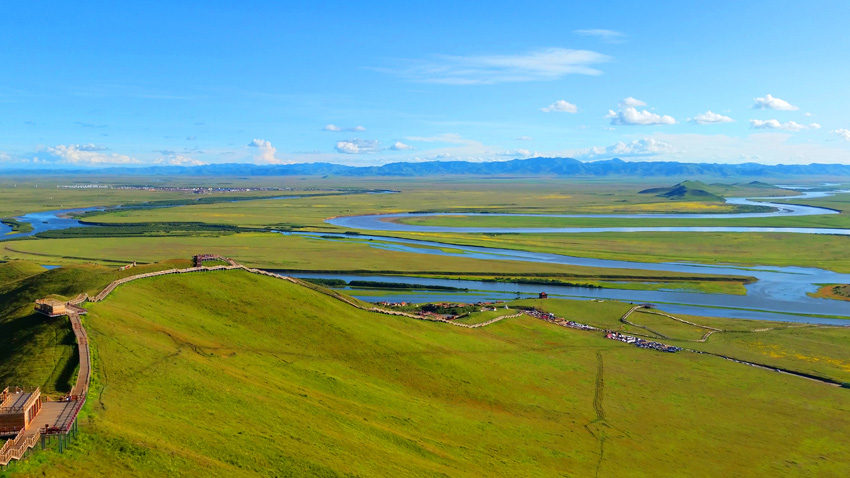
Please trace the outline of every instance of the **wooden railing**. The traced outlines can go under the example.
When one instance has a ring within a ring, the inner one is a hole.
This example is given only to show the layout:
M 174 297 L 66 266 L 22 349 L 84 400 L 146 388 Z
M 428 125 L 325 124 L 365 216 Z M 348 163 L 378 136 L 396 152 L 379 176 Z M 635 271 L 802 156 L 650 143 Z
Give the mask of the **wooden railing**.
M 21 430 L 15 438 L 6 442 L 0 451 L 0 466 L 6 466 L 13 459 L 18 460 L 23 457 L 26 451 L 35 446 L 41 436 L 40 430 L 36 430 L 31 433 L 27 433 L 27 430 Z
M 30 408 L 34 401 L 35 401 L 39 398 L 40 392 L 39 387 L 31 388 L 20 388 L 16 387 L 15 393 L 27 392 L 32 394 L 23 404 L 15 406 L 10 406 L 0 407 L 0 413 L 4 414 L 13 413 L 20 413 Z

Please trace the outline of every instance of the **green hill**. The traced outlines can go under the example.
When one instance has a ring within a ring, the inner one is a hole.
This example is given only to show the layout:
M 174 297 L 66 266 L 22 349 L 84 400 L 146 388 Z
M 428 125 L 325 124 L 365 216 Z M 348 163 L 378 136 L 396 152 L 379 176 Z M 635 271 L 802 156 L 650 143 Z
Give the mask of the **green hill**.
M 36 264 L 26 261 L 8 261 L 10 262 L 0 263 L 0 288 L 8 284 L 46 271 L 44 268 Z
M 34 301 L 49 296 L 56 296 L 70 299 L 83 292 L 95 293 L 117 278 L 149 271 L 189 265 L 189 261 L 177 261 L 139 267 L 121 271 L 112 268 L 90 265 L 69 266 L 50 270 L 26 261 L 14 261 L 0 264 L 0 364 L 0 385 L 40 386 L 44 392 L 51 394 L 68 392 L 74 380 L 76 364 L 78 360 L 74 337 L 66 317 L 51 319 L 34 312 Z
M 284 281 L 237 271 L 149 278 L 119 287 L 106 301 L 90 305 L 86 323 L 95 355 L 95 381 L 81 421 L 81 436 L 64 455 L 44 451 L 16 469 L 19 476 L 319 476 L 576 476 L 778 476 L 801 472 L 845 477 L 850 471 L 850 453 L 844 445 L 850 421 L 844 412 L 849 395 L 843 390 L 702 355 L 657 353 L 602 338 L 599 333 L 566 329 L 524 316 L 474 330 L 357 310 L 321 293 Z M 623 303 L 551 301 L 578 317 L 619 317 L 629 306 Z
M 638 193 L 643 194 L 654 194 L 655 196 L 675 200 L 702 201 L 710 201 L 725 202 L 722 196 L 709 191 L 717 188 L 698 181 L 684 181 L 668 188 L 652 188 L 643 190 Z

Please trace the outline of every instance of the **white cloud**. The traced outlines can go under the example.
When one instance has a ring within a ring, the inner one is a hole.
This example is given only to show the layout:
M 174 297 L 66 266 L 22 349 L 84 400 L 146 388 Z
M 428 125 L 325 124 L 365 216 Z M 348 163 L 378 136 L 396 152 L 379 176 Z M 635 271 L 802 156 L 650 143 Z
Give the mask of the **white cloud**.
M 626 37 L 624 33 L 612 30 L 602 29 L 581 29 L 579 30 L 574 30 L 574 33 L 581 36 L 589 36 L 596 37 L 605 42 L 610 43 L 622 43 Z
M 850 129 L 845 129 L 841 129 L 831 130 L 830 133 L 838 136 L 842 138 L 847 141 L 850 141 Z
M 610 60 L 609 56 L 589 50 L 575 50 L 559 48 L 549 48 L 516 55 L 493 55 L 463 56 L 441 55 L 428 60 L 410 60 L 400 67 L 379 69 L 418 82 L 458 85 L 472 85 L 555 80 L 571 74 L 598 75 L 602 72 L 590 66 Z
M 284 164 L 285 162 L 276 156 L 276 150 L 269 141 L 262 139 L 254 139 L 246 146 L 254 148 L 257 148 L 257 152 L 253 157 L 253 162 L 260 164 Z
M 53 157 L 54 162 L 67 163 L 85 165 L 106 165 L 129 164 L 139 163 L 140 161 L 135 158 L 126 155 L 111 153 L 103 153 L 104 148 L 98 147 L 92 144 L 84 145 L 70 144 L 72 145 L 60 145 L 46 148 L 46 152 Z
M 796 106 L 792 105 L 786 101 L 775 97 L 769 94 L 762 98 L 755 98 L 752 108 L 755 109 L 771 109 L 787 111 L 793 111 L 800 109 Z
M 177 166 L 198 166 L 208 164 L 208 163 L 186 156 L 178 154 L 173 155 L 161 157 L 153 161 L 155 164 L 159 164 Z
M 521 149 L 509 150 L 505 151 L 497 154 L 500 156 L 505 156 L 515 158 L 528 158 L 538 156 L 539 154 L 538 152 L 519 148 Z
M 540 110 L 546 112 L 556 112 L 577 113 L 577 106 L 564 100 L 559 100 Z
M 726 123 L 735 121 L 731 118 L 708 110 L 706 113 L 697 114 L 694 118 L 687 120 L 698 124 L 707 124 Z
M 344 128 L 337 125 L 331 124 L 327 124 L 323 129 L 324 131 L 335 132 L 361 132 L 366 131 L 366 128 L 360 125 L 352 127 L 346 127 Z
M 614 158 L 612 157 L 629 158 L 633 157 L 645 159 L 660 155 L 680 153 L 682 151 L 669 142 L 650 137 L 632 140 L 631 142 L 625 142 L 621 141 L 606 147 L 596 146 L 580 150 L 572 151 L 571 155 L 579 159 L 588 160 Z M 555 153 L 555 155 L 563 155 L 561 154 Z
M 642 155 L 664 153 L 672 153 L 677 151 L 670 143 L 652 138 L 642 138 L 644 139 L 634 140 L 629 143 L 619 142 L 606 148 L 607 152 L 619 155 Z
M 396 141 L 389 149 L 397 151 L 404 151 L 416 149 L 413 146 L 405 144 L 399 141 Z
M 634 107 L 645 106 L 648 104 L 643 101 L 639 100 L 633 97 L 628 97 L 619 102 L 619 107 L 622 108 Z
M 817 123 L 811 123 L 807 125 L 798 123 L 794 121 L 789 121 L 785 123 L 782 123 L 775 119 L 762 120 L 752 119 L 750 121 L 751 127 L 755 129 L 775 129 L 791 131 L 798 131 L 810 129 L 819 129 L 822 127 Z
M 628 107 L 615 113 L 612 109 L 605 117 L 610 119 L 611 125 L 664 125 L 675 124 L 676 120 L 672 116 L 655 114 L 646 110 L 640 111 L 633 107 Z
M 354 139 L 352 140 L 338 141 L 335 148 L 338 152 L 348 154 L 354 154 L 373 153 L 380 150 L 379 144 L 377 140 L 372 140 Z
M 534 139 L 530 136 L 519 136 L 521 137 L 517 137 L 516 140 L 525 141 L 530 141 Z

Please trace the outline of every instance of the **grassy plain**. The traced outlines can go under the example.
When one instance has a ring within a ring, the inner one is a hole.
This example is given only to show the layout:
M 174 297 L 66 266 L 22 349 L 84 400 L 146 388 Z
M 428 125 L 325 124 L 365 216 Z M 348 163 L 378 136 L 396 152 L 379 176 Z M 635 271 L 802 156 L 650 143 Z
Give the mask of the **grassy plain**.
M 850 363 L 846 351 L 847 344 L 850 337 L 850 327 L 830 326 L 694 316 L 673 314 L 675 317 L 697 325 L 691 325 L 653 314 L 640 312 L 630 315 L 628 320 L 636 325 L 648 327 L 651 331 L 623 323 L 619 320 L 632 305 L 616 301 L 605 302 L 527 299 L 514 302 L 510 305 L 532 306 L 578 322 L 593 325 L 601 328 L 651 337 L 667 343 L 698 350 L 725 355 L 753 362 L 812 374 L 843 382 L 850 382 Z M 711 328 L 721 330 L 714 333 L 704 342 L 698 342 Z
M 85 319 L 95 352 L 95 384 L 81 423 L 82 436 L 63 456 L 48 451 L 15 468 L 15 476 L 147 476 L 154 475 L 209 476 L 609 476 L 843 476 L 850 473 L 850 453 L 843 444 L 848 426 L 848 391 L 703 355 L 659 353 L 604 339 L 598 333 L 570 330 L 524 316 L 474 330 L 358 311 L 328 297 L 286 282 L 235 271 L 148 279 L 121 286 L 107 301 L 92 305 Z M 616 322 L 627 304 L 548 300 L 535 301 L 585 319 Z
M 359 240 L 329 241 L 307 237 L 256 232 L 209 237 L 174 237 L 47 239 L 0 242 L 0 258 L 46 261 L 55 264 L 70 264 L 92 262 L 118 264 L 125 264 L 133 261 L 151 263 L 174 257 L 188 257 L 200 253 L 214 253 L 233 258 L 248 266 L 295 271 L 377 272 L 417 274 L 423 272 L 448 274 L 456 276 L 504 274 L 521 277 L 535 275 L 565 280 L 634 280 L 682 282 L 692 278 L 690 286 L 710 291 L 722 286 L 714 282 L 701 283 L 699 275 L 648 271 L 635 271 L 513 261 L 430 255 L 370 247 L 372 242 Z M 737 290 L 746 276 L 743 272 L 736 280 L 730 279 L 730 289 Z
M 840 272 L 850 272 L 850 257 L 845 252 L 850 246 L 850 236 L 769 233 L 730 233 L 684 232 L 673 233 L 661 232 L 556 234 L 469 234 L 445 233 L 395 233 L 398 237 L 458 244 L 564 254 L 574 256 L 642 262 L 692 262 L 712 264 L 764 265 L 815 267 Z
M 715 203 L 678 202 L 636 192 L 646 187 L 665 183 L 636 182 L 570 181 L 547 179 L 492 180 L 475 183 L 469 180 L 411 180 L 401 184 L 392 181 L 362 180 L 353 183 L 366 187 L 402 188 L 401 194 L 352 195 L 185 206 L 172 208 L 124 211 L 95 216 L 91 220 L 119 224 L 170 222 L 200 222 L 252 227 L 271 227 L 340 232 L 344 229 L 323 223 L 329 216 L 414 211 L 477 211 L 539 213 L 698 212 L 702 209 L 717 207 Z M 665 261 L 724 262 L 743 264 L 788 265 L 820 267 L 838 271 L 850 271 L 850 263 L 843 253 L 850 237 L 768 233 L 691 233 L 647 232 L 643 233 L 519 234 L 381 233 L 389 235 L 451 243 L 491 246 L 592 257 L 655 262 Z M 670 220 L 519 218 L 491 217 L 467 218 L 414 218 L 409 220 L 458 225 L 503 225 L 557 225 L 557 221 L 569 221 L 559 225 L 597 226 L 606 225 L 735 225 L 821 227 L 849 227 L 850 209 L 845 206 L 850 194 L 804 202 L 822 205 L 844 211 L 834 215 L 754 219 Z M 742 191 L 762 196 L 762 190 Z

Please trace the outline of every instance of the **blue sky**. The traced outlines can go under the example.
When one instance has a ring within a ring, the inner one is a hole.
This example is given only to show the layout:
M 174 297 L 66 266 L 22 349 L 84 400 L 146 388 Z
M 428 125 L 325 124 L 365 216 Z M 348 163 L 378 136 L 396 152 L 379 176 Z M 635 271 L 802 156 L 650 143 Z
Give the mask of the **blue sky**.
M 450 160 L 493 161 L 535 156 L 566 156 L 586 160 L 606 159 L 784 163 L 850 162 L 850 1 L 656 2 L 416 2 L 168 2 L 0 2 L 0 168 L 248 162 L 267 164 L 323 161 L 355 165 L 372 165 L 398 161 Z

